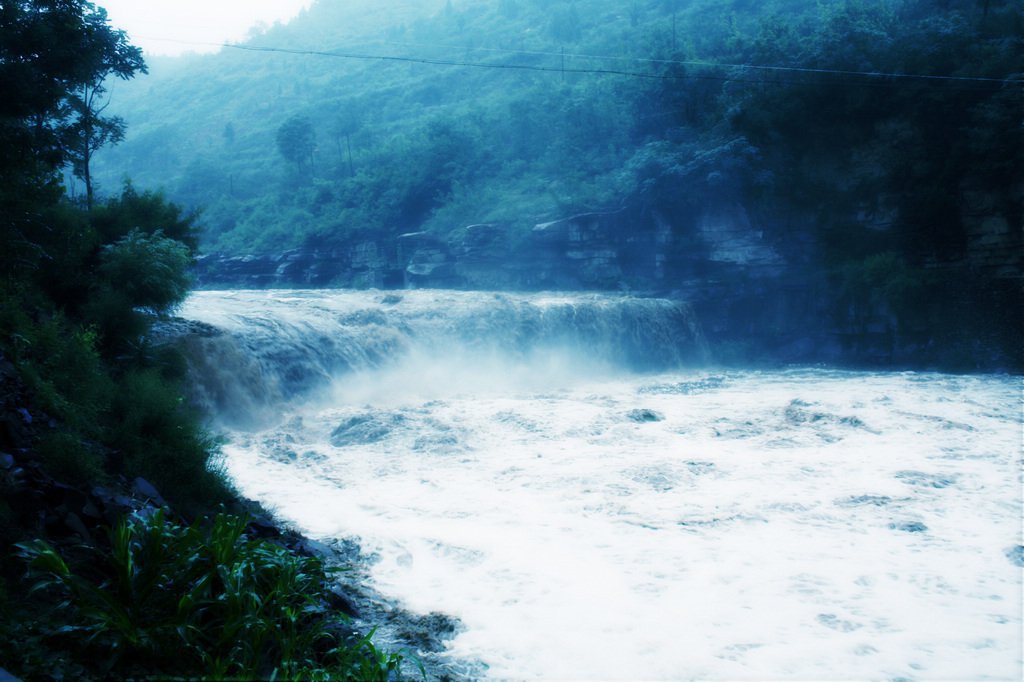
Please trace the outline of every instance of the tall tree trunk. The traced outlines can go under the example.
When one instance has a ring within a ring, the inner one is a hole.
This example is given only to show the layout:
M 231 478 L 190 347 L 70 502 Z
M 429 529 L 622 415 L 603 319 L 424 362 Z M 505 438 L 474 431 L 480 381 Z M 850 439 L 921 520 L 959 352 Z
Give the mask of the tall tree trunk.
M 93 188 L 91 180 L 90 164 L 92 140 L 92 105 L 93 93 L 90 93 L 88 86 L 83 86 L 83 101 L 85 104 L 83 115 L 84 118 L 82 132 L 82 161 L 83 177 L 86 187 L 86 203 L 87 209 L 90 213 L 93 206 Z

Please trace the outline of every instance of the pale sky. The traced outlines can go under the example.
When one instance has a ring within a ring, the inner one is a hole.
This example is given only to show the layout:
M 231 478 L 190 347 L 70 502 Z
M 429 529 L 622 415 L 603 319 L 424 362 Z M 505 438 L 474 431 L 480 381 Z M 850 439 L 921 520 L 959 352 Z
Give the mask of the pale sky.
M 242 41 L 252 26 L 261 21 L 271 26 L 275 21 L 287 22 L 303 8 L 312 4 L 311 0 L 94 0 L 95 4 L 106 9 L 112 26 L 127 31 L 132 44 L 142 48 L 146 54 L 178 55 L 184 52 L 214 52 L 220 49 L 216 46 L 189 43 L 218 43 Z

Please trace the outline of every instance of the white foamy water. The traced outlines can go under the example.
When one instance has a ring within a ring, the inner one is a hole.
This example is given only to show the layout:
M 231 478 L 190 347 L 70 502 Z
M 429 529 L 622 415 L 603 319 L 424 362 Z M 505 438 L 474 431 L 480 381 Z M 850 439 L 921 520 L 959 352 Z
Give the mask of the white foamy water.
M 407 333 L 391 361 L 350 365 L 311 401 L 283 403 L 281 419 L 261 429 L 234 432 L 225 452 L 229 472 L 244 494 L 260 500 L 316 538 L 354 538 L 377 559 L 370 571 L 375 587 L 417 611 L 450 613 L 466 626 L 449 643 L 451 656 L 482 661 L 488 679 L 557 680 L 800 679 L 1020 679 L 1022 674 L 1021 512 L 1022 382 L 1020 377 L 800 370 L 759 372 L 658 368 L 639 375 L 605 357 L 589 371 L 583 344 L 466 356 L 452 334 L 454 353 L 427 352 L 416 343 L 409 319 L 374 317 L 378 334 Z M 192 301 L 184 313 L 245 336 L 249 317 L 281 316 L 286 294 L 207 294 Z M 286 304 L 306 308 L 310 297 L 337 319 L 338 299 L 304 294 Z M 402 299 L 421 318 L 432 304 L 427 293 Z M 444 298 L 435 316 L 449 319 L 454 299 Z M 345 303 L 388 311 L 365 296 Z M 532 299 L 515 299 L 517 305 L 548 305 Z

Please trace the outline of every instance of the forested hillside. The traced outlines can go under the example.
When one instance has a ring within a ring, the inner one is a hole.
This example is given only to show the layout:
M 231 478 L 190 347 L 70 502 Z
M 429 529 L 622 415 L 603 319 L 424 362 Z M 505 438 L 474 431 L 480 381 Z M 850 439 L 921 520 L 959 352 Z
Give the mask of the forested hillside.
M 598 264 L 582 275 L 552 276 L 549 271 L 495 280 L 493 286 L 673 287 L 719 275 L 718 264 L 773 263 L 811 289 L 829 291 L 817 314 L 853 334 L 881 324 L 892 332 L 965 324 L 939 318 L 955 292 L 973 291 L 956 304 L 971 311 L 981 299 L 1000 312 L 1020 305 L 1024 82 L 1024 10 L 1014 0 L 780 0 L 770 3 L 667 0 L 550 2 L 545 0 L 392 0 L 367 5 L 321 0 L 288 24 L 254 29 L 247 41 L 213 55 L 152 61 L 150 76 L 116 88 L 110 108 L 126 118 L 128 137 L 93 163 L 100 186 L 115 192 L 125 173 L 140 186 L 165 188 L 169 199 L 203 210 L 203 251 L 230 255 L 279 253 L 289 248 L 335 254 L 361 243 L 360 267 L 402 273 L 425 242 L 403 244 L 398 235 L 423 231 L 448 244 L 448 256 L 500 241 L 505 254 L 527 253 L 533 226 L 585 214 L 616 215 L 622 244 L 641 233 L 659 249 L 646 267 L 603 267 L 601 260 L 623 259 L 605 240 L 567 257 Z M 328 281 L 340 286 L 380 285 L 381 277 L 343 272 Z M 464 273 L 452 279 L 426 279 L 424 285 L 489 285 Z M 1001 335 L 1019 333 L 1019 326 L 1002 324 Z M 476 268 L 494 272 L 501 258 Z M 747 231 L 729 243 L 721 234 Z M 488 234 L 464 231 L 484 223 Z
M 102 184 L 115 192 L 122 172 L 142 186 L 163 186 L 173 200 L 205 208 L 205 249 L 246 252 L 337 242 L 356 232 L 394 235 L 423 228 L 443 230 L 475 222 L 521 223 L 636 202 L 679 214 L 711 195 L 771 196 L 845 218 L 852 207 L 899 214 L 901 243 L 930 251 L 956 250 L 962 239 L 952 206 L 959 182 L 973 176 L 994 190 L 1019 182 L 1022 18 L 1019 4 L 1010 0 L 784 1 L 770 3 L 649 0 L 645 2 L 513 0 L 383 1 L 364 6 L 320 0 L 290 24 L 255 32 L 247 43 L 218 54 L 151 64 L 153 75 L 115 90 L 113 106 L 130 127 L 125 144 L 102 155 Z

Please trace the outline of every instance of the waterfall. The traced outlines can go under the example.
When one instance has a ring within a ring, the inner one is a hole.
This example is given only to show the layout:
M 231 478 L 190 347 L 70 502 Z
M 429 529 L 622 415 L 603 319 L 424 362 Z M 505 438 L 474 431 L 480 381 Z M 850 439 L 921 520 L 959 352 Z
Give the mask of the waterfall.
M 706 364 L 709 349 L 689 305 L 681 301 L 598 294 L 524 294 L 419 290 L 394 293 L 371 291 L 275 291 L 198 292 L 184 305 L 181 316 L 204 325 L 184 336 L 193 364 L 194 398 L 206 409 L 236 425 L 250 418 L 263 421 L 265 409 L 283 401 L 308 398 L 326 387 L 344 383 L 344 377 L 403 366 L 412 371 L 439 366 L 455 367 L 464 374 L 523 372 L 524 367 L 546 372 L 554 365 L 580 373 L 661 371 Z

